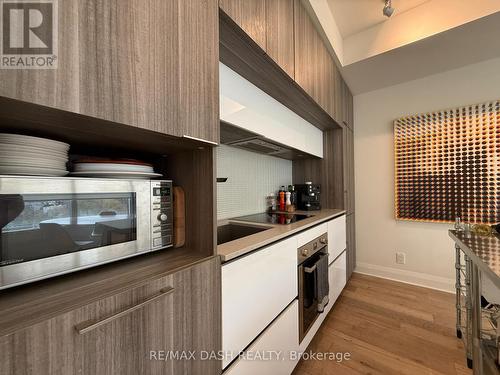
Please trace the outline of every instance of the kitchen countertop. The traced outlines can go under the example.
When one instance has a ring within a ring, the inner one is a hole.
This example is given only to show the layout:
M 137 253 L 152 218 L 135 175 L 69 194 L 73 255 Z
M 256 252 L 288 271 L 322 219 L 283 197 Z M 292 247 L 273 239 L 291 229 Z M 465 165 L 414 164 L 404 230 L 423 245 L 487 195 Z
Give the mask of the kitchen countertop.
M 301 231 L 343 215 L 347 211 L 339 209 L 324 209 L 317 211 L 296 211 L 295 214 L 305 214 L 314 216 L 288 225 L 274 224 L 262 224 L 250 222 L 245 222 L 231 219 L 220 221 L 219 225 L 230 223 L 240 223 L 253 226 L 270 227 L 270 229 L 235 240 L 217 246 L 217 253 L 221 258 L 222 262 L 227 262 L 245 254 L 297 233 Z
M 496 235 L 486 236 L 473 233 L 467 234 L 464 232 L 458 232 L 454 230 L 450 230 L 449 235 L 461 249 L 465 252 L 484 274 L 486 276 L 495 284 L 500 288 L 500 238 Z

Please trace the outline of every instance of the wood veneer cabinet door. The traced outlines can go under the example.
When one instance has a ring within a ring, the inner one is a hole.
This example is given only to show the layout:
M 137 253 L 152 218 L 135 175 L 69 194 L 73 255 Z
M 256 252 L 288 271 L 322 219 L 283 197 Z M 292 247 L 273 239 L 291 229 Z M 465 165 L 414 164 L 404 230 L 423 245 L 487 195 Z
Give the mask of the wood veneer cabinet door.
M 343 113 L 344 109 L 343 104 L 343 79 L 340 73 L 340 71 L 336 66 L 335 69 L 335 98 L 334 96 L 335 119 L 340 125 L 343 120 Z
M 343 131 L 343 147 L 342 145 L 343 153 L 343 170 L 344 192 L 344 208 L 348 214 L 355 212 L 355 180 L 354 173 L 355 175 L 354 156 L 354 135 L 352 130 L 346 126 L 344 126 Z
M 294 0 L 266 0 L 266 52 L 293 80 L 295 71 L 294 40 Z
M 347 99 L 348 105 L 347 103 L 348 114 L 347 118 L 348 126 L 350 126 L 351 129 L 354 130 L 354 115 L 353 110 L 354 112 L 354 107 L 353 96 L 348 87 L 347 89 Z
M 101 299 L 94 303 L 63 314 L 57 317 L 10 335 L 0 338 L 0 374 L 5 375 L 30 374 L 37 375 L 58 375 L 81 374 L 85 375 L 146 374 L 215 374 L 221 371 L 220 361 L 211 360 L 200 361 L 201 350 L 221 350 L 220 318 L 220 264 L 218 258 L 214 258 L 178 272 L 147 283 L 140 287 Z M 193 360 L 151 360 L 153 351 L 181 351 L 186 350 L 197 351 L 197 357 Z
M 315 101 L 319 96 L 319 88 L 317 84 L 319 77 L 318 60 L 319 52 L 319 43 L 314 26 L 306 11 L 299 0 L 294 0 L 295 56 L 295 80 Z
M 240 26 L 265 52 L 267 47 L 266 42 L 266 0 L 220 0 L 219 3 L 220 8 Z
M 300 0 L 295 0 L 294 7 L 295 70 L 295 80 L 315 101 L 324 110 L 334 118 L 335 113 L 335 65 L 320 35 L 316 29 L 312 20 Z
M 57 70 L 0 70 L 0 95 L 11 98 L 178 136 L 187 135 L 218 143 L 218 0 L 187 1 L 183 0 L 112 0 L 108 1 L 88 0 L 66 0 L 58 2 L 58 39 Z

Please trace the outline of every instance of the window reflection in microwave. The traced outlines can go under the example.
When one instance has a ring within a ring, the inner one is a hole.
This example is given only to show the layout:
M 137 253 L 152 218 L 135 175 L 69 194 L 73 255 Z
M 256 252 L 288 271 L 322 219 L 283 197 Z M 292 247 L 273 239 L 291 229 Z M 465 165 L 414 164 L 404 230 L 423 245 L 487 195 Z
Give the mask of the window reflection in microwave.
M 137 240 L 135 193 L 108 194 L 69 194 L 47 195 L 0 195 L 0 214 L 1 238 L 0 265 L 10 264 L 99 247 Z

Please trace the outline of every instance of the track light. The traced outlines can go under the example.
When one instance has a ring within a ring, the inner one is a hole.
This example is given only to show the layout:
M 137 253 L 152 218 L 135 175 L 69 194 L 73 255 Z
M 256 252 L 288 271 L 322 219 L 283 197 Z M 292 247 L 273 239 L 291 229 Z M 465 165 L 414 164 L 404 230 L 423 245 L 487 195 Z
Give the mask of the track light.
M 383 9 L 383 15 L 387 17 L 391 17 L 394 12 L 395 9 L 392 6 L 392 0 L 385 0 L 385 5 Z

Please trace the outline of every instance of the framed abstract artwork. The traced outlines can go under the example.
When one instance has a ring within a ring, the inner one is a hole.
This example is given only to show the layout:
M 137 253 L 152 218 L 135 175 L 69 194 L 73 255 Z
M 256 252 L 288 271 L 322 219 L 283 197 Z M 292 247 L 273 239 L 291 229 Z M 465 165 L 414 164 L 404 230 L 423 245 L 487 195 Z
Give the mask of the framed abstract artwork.
M 432 113 L 409 116 L 394 120 L 395 179 L 395 218 L 401 220 L 436 222 L 454 222 L 456 217 L 470 223 L 495 223 L 500 221 L 500 100 Z

